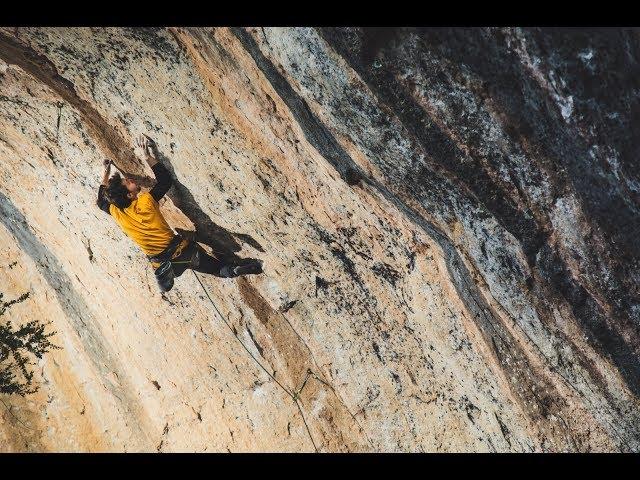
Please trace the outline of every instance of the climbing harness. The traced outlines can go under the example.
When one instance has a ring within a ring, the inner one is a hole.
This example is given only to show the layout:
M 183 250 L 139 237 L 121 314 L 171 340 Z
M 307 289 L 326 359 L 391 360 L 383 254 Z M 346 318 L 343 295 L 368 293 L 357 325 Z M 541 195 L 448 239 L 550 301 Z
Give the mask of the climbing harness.
M 157 282 L 161 292 L 165 292 L 170 291 L 174 284 L 175 274 L 173 268 L 173 264 L 177 264 L 188 263 L 194 266 L 199 265 L 199 253 L 197 247 L 193 252 L 190 259 L 185 261 L 176 261 L 171 259 L 185 237 L 177 233 L 163 252 L 156 255 L 147 255 L 148 261 L 160 264 L 154 271 Z M 192 246 L 191 242 L 183 248 L 186 252 Z
M 183 239 L 180 235 L 175 235 L 164 251 L 156 255 L 148 255 L 147 257 L 150 262 L 160 263 L 159 267 L 154 270 L 155 277 L 159 287 L 162 292 L 167 292 L 174 286 L 174 271 L 171 263 L 171 259 Z

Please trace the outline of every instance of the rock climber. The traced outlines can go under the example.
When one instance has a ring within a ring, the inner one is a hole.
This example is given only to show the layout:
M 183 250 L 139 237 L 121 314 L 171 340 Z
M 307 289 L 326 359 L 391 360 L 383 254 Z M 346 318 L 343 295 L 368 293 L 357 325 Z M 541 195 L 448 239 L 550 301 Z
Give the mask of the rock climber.
M 150 147 L 149 140 L 144 134 L 133 142 L 142 152 L 142 156 L 154 172 L 157 182 L 149 192 L 141 193 L 141 187 L 130 178 L 122 177 L 117 171 L 109 178 L 112 160 L 105 160 L 103 180 L 99 187 L 97 204 L 100 209 L 111 215 L 120 227 L 144 252 L 152 265 L 160 290 L 165 293 L 173 287 L 174 277 L 178 277 L 188 269 L 225 278 L 235 277 L 241 275 L 262 273 L 261 261 L 253 261 L 248 264 L 238 265 L 231 261 L 225 261 L 208 254 L 197 242 L 184 235 L 174 233 L 160 211 L 158 202 L 165 195 L 172 185 L 172 179 L 167 169 L 158 160 Z

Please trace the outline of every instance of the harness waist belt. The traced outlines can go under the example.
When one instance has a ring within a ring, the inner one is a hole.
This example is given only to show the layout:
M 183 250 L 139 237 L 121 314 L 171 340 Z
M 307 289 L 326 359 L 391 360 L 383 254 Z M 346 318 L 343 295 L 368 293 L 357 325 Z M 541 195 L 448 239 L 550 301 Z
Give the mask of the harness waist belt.
M 175 235 L 165 250 L 160 253 L 156 255 L 147 255 L 148 260 L 152 262 L 163 263 L 167 261 L 170 261 L 172 257 L 176 250 L 183 240 L 183 237 L 179 235 Z

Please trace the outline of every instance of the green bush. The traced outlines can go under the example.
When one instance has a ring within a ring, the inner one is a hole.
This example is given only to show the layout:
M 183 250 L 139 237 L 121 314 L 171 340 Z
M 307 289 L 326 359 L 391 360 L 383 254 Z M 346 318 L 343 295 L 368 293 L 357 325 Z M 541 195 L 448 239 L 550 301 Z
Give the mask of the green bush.
M 33 383 L 34 372 L 30 368 L 35 365 L 32 357 L 42 358 L 45 353 L 52 349 L 59 349 L 60 347 L 53 345 L 48 339 L 57 332 L 45 333 L 45 327 L 52 322 L 44 323 L 37 320 L 33 320 L 15 329 L 10 320 L 0 325 L 0 394 L 16 394 L 22 396 L 34 393 L 38 390 L 38 386 Z M 8 302 L 4 302 L 2 293 L 0 293 L 0 318 L 14 305 L 25 301 L 29 296 L 28 292 L 16 299 Z

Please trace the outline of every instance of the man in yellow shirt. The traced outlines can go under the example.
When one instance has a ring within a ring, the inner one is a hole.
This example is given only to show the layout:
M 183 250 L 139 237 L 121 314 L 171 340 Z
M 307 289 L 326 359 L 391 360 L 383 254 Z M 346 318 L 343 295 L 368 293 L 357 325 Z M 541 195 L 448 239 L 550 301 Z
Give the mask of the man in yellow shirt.
M 262 272 L 261 264 L 257 261 L 247 265 L 234 265 L 207 254 L 203 248 L 197 243 L 174 233 L 160 211 L 158 202 L 166 193 L 173 183 L 168 170 L 155 158 L 146 136 L 142 135 L 135 143 L 143 153 L 143 157 L 152 169 L 158 183 L 148 192 L 141 193 L 141 188 L 131 179 L 122 177 L 117 172 L 109 178 L 112 161 L 108 160 L 104 162 L 105 170 L 102 183 L 99 188 L 97 204 L 102 210 L 111 215 L 120 227 L 141 249 L 147 256 L 153 267 L 161 291 L 168 291 L 172 288 L 174 277 L 180 276 L 186 269 L 190 268 L 198 272 L 207 273 L 226 278 L 247 274 L 257 274 Z

